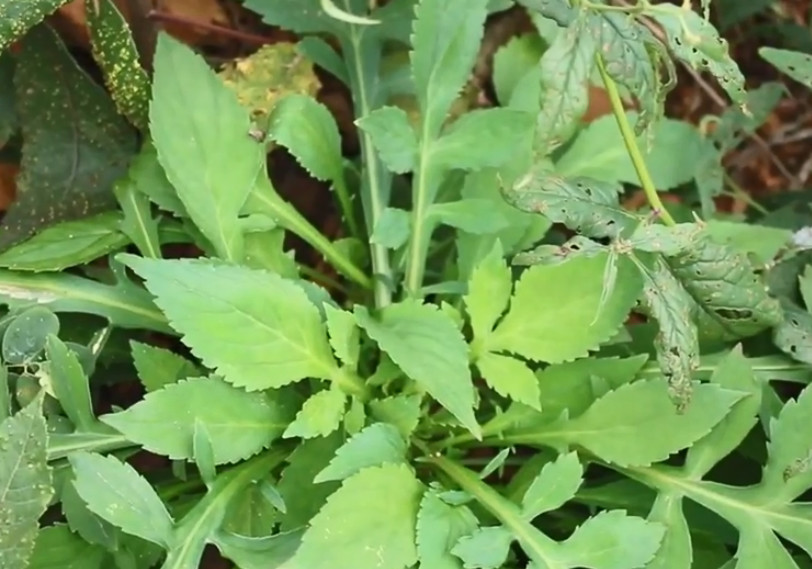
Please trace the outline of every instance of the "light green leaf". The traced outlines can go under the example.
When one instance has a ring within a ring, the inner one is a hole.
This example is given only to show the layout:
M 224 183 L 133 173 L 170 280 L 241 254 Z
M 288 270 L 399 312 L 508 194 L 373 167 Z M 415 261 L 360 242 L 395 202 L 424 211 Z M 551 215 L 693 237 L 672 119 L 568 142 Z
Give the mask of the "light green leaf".
M 92 407 L 89 386 L 89 381 L 82 367 L 76 354 L 67 347 L 57 336 L 50 334 L 47 339 L 46 350 L 48 377 L 49 383 L 56 397 L 65 413 L 78 430 L 91 430 L 96 423 Z
M 806 387 L 798 398 L 785 403 L 777 419 L 771 421 L 769 434 L 770 439 L 768 460 L 763 472 L 762 484 L 773 501 L 783 500 L 791 501 L 812 486 L 812 469 L 809 465 L 812 461 L 812 434 L 808 428 L 808 418 L 812 412 L 812 388 Z
M 500 167 L 524 147 L 530 147 L 532 131 L 532 116 L 527 112 L 504 108 L 496 108 L 485 110 L 476 110 L 465 113 L 445 130 L 440 138 L 431 144 L 432 163 L 451 169 L 478 170 L 490 167 Z
M 212 243 L 220 256 L 228 260 L 239 260 L 242 255 L 242 238 L 238 222 L 240 211 L 253 187 L 265 161 L 264 147 L 249 136 L 250 122 L 248 112 L 238 101 L 235 94 L 225 86 L 204 61 L 189 48 L 163 32 L 158 39 L 154 65 L 153 96 L 150 112 L 151 134 L 162 165 L 192 221 Z
M 396 427 L 404 439 L 409 439 L 412 433 L 417 426 L 421 415 L 421 397 L 418 395 L 398 395 L 382 399 L 377 399 L 370 402 L 369 406 L 373 417 L 379 421 L 390 424 Z
M 317 66 L 330 73 L 346 85 L 350 85 L 346 62 L 339 55 L 333 47 L 323 39 L 317 36 L 309 36 L 301 39 L 296 45 L 297 52 Z
M 470 73 L 480 46 L 485 21 L 487 0 L 449 0 L 441 1 L 421 1 L 417 6 L 412 38 L 411 67 L 418 101 L 423 117 L 421 144 L 433 139 L 439 132 L 448 112 Z
M 418 514 L 416 532 L 417 550 L 421 569 L 461 569 L 461 562 L 450 553 L 452 549 L 460 538 L 473 532 L 478 527 L 478 520 L 467 506 L 453 506 L 442 500 L 437 490 L 429 489 L 424 493 Z
M 334 387 L 320 391 L 309 397 L 283 434 L 284 438 L 300 437 L 305 439 L 328 435 L 338 428 L 345 413 L 347 400 L 345 393 L 338 388 Z
M 649 514 L 648 520 L 662 524 L 666 530 L 660 547 L 654 557 L 646 567 L 646 569 L 693 569 L 694 554 L 692 539 L 687 520 L 683 512 L 682 499 L 680 495 L 660 492 L 657 496 Z
M 479 528 L 469 535 L 460 539 L 457 545 L 453 548 L 452 553 L 463 561 L 465 569 L 481 568 L 486 569 L 499 569 L 506 562 L 510 547 L 514 537 L 508 529 L 500 526 Z
M 503 257 L 502 245 L 497 241 L 489 253 L 476 265 L 468 282 L 468 294 L 464 297 L 465 305 L 470 319 L 475 342 L 482 342 L 489 335 L 495 324 L 508 305 L 512 289 L 512 275 Z
M 172 213 L 181 218 L 188 218 L 188 214 L 174 187 L 169 181 L 163 168 L 158 159 L 158 154 L 152 141 L 147 139 L 138 153 L 131 162 L 128 177 L 135 185 L 137 189 L 163 210 Z
M 351 313 L 332 306 L 326 302 L 323 306 L 325 311 L 326 322 L 330 344 L 339 360 L 344 364 L 353 368 L 358 365 L 360 350 L 360 330 L 357 325 L 354 317 Z
M 38 395 L 35 399 L 15 415 L 5 419 L 0 424 L 0 526 L 3 530 L 0 536 L 0 567 L 12 569 L 25 569 L 34 550 L 39 518 L 45 511 L 53 495 L 51 470 L 46 461 L 47 432 L 45 419 L 42 414 L 42 395 Z
M 76 477 L 74 485 L 79 495 L 87 504 L 89 509 L 123 531 L 165 547 L 171 543 L 174 522 L 162 502 L 148 482 L 130 465 L 122 462 L 114 456 L 105 456 L 83 452 L 78 452 L 70 455 L 69 459 Z
M 102 547 L 90 544 L 75 534 L 64 524 L 60 524 L 42 528 L 37 535 L 33 553 L 27 569 L 104 569 L 103 564 L 108 554 Z M 7 565 L 8 569 L 15 569 L 13 565 Z
M 595 569 L 617 569 L 633 567 L 641 567 L 653 558 L 658 549 L 663 538 L 665 528 L 659 524 L 651 523 L 639 517 L 629 516 L 622 510 L 602 511 L 589 519 L 576 529 L 575 533 L 561 544 L 560 561 L 568 567 L 587 567 Z
M 63 485 L 60 498 L 61 508 L 70 529 L 90 544 L 100 545 L 108 550 L 114 550 L 121 546 L 121 539 L 124 534 L 117 528 L 91 511 L 75 489 L 71 472 L 69 478 Z
M 102 416 L 101 420 L 123 434 L 130 440 L 155 453 L 177 460 L 193 458 L 193 439 L 196 422 L 202 422 L 211 437 L 215 464 L 231 463 L 247 458 L 265 448 L 281 435 L 293 415 L 292 406 L 277 393 L 246 392 L 215 377 L 181 380 L 147 394 L 145 398 L 126 410 Z M 166 427 L 168 420 L 172 425 L 171 430 Z
M 408 239 L 411 229 L 411 223 L 409 214 L 407 211 L 397 208 L 388 207 L 383 210 L 376 224 L 373 233 L 370 237 L 370 242 L 381 245 L 390 249 L 396 249 L 402 246 Z
M 329 465 L 314 478 L 315 483 L 333 480 L 343 480 L 355 474 L 364 468 L 391 463 L 405 463 L 407 448 L 406 443 L 395 426 L 384 423 L 376 423 L 367 427 L 354 436 L 336 451 L 336 456 L 331 460 Z
M 214 542 L 223 555 L 234 562 L 241 569 L 278 569 L 284 566 L 292 557 L 299 546 L 303 530 L 298 529 L 290 532 L 283 532 L 270 536 L 255 538 L 251 538 L 223 532 L 219 532 L 214 538 Z
M 806 53 L 789 50 L 770 47 L 761 47 L 758 54 L 765 60 L 782 72 L 804 85 L 808 88 L 812 89 L 812 56 Z
M 474 404 L 474 390 L 468 363 L 468 348 L 462 335 L 451 319 L 441 312 L 434 306 L 410 300 L 388 306 L 375 318 L 362 306 L 355 306 L 355 315 L 358 323 L 400 369 L 424 388 L 477 437 L 480 431 L 473 412 Z
M 139 379 L 148 392 L 157 391 L 166 385 L 174 383 L 178 380 L 201 375 L 196 365 L 188 360 L 168 350 L 131 340 L 130 345 L 134 363 Z
M 385 106 L 375 110 L 369 114 L 359 119 L 355 123 L 361 130 L 369 135 L 382 160 L 388 169 L 394 173 L 401 174 L 414 170 L 415 157 L 417 152 L 417 139 L 406 112 L 398 107 Z
M 733 222 L 715 219 L 706 221 L 706 231 L 715 241 L 741 253 L 753 255 L 758 262 L 767 263 L 776 257 L 779 251 L 790 241 L 792 234 L 791 230 L 752 223 Z
M 559 455 L 555 461 L 545 464 L 538 476 L 534 479 L 522 498 L 522 516 L 530 522 L 543 513 L 560 508 L 574 497 L 583 481 L 584 470 L 575 452 Z
M 513 38 L 507 43 L 496 51 L 493 62 L 493 81 L 498 100 L 502 105 L 506 105 L 510 102 L 512 94 L 523 77 L 533 68 L 537 66 L 545 48 L 544 41 L 536 34 L 527 33 Z
M 342 565 L 356 569 L 401 569 L 416 563 L 415 530 L 418 508 L 423 488 L 407 465 L 386 464 L 364 469 L 345 481 L 312 520 L 292 561 L 293 565 L 315 569 L 335 569 L 336 560 L 341 560 Z M 387 508 L 368 508 L 368 504 L 386 504 Z
M 114 192 L 124 215 L 119 224 L 120 230 L 137 246 L 140 253 L 144 256 L 159 258 L 161 254 L 158 222 L 152 215 L 150 202 L 148 196 L 137 190 L 137 186 L 128 179 L 124 179 L 115 185 Z
M 66 268 L 87 263 L 126 246 L 128 241 L 126 236 L 118 230 L 121 214 L 109 212 L 79 220 L 63 222 L 46 228 L 31 238 L 16 245 L 0 254 L 0 267 L 21 271 L 59 271 Z
M 486 341 L 484 346 L 491 351 L 508 351 L 536 361 L 557 363 L 585 356 L 613 335 L 624 322 L 641 291 L 642 281 L 636 268 L 628 257 L 622 256 L 617 259 L 617 281 L 623 286 L 615 286 L 610 294 L 604 299 L 604 272 L 610 257 L 605 252 L 591 257 L 575 257 L 556 265 L 537 265 L 526 270 L 516 286 L 509 311 Z
M 473 234 L 485 234 L 496 233 L 508 226 L 509 222 L 498 210 L 494 210 L 490 201 L 483 199 L 465 199 L 456 201 L 432 204 L 428 210 L 427 216 L 445 224 Z
M 307 377 L 330 379 L 337 370 L 318 309 L 298 285 L 270 272 L 200 260 L 151 260 L 127 255 L 121 259 L 146 281 L 146 286 L 177 330 L 184 335 L 184 340 L 205 365 L 216 370 L 229 383 L 252 390 L 280 387 Z
M 261 538 L 272 534 L 278 521 L 278 513 L 272 502 L 263 494 L 263 487 L 272 486 L 266 478 L 252 482 L 238 491 L 228 506 L 225 518 L 222 525 L 222 532 L 227 535 L 238 535 L 250 539 Z
M 523 362 L 512 357 L 487 352 L 477 357 L 476 366 L 490 387 L 503 396 L 541 411 L 539 400 L 540 396 L 538 381 L 532 370 Z
M 743 397 L 743 392 L 726 390 L 712 384 L 694 384 L 692 402 L 681 414 L 669 398 L 665 382 L 658 378 L 623 385 L 603 396 L 581 415 L 571 420 L 563 419 L 548 427 L 519 429 L 515 435 L 508 430 L 505 437 L 509 441 L 537 442 L 563 440 L 582 446 L 603 460 L 622 466 L 644 466 L 664 460 L 674 453 L 689 446 L 704 436 L 727 415 L 733 405 Z M 642 439 L 639 433 L 647 433 Z
M 212 441 L 205 424 L 199 418 L 195 418 L 193 426 L 192 441 L 192 458 L 200 474 L 201 478 L 207 486 L 212 484 L 216 476 L 216 460 Z
M 594 38 L 589 32 L 590 19 L 582 15 L 566 28 L 559 33 L 541 58 L 540 69 L 542 92 L 541 109 L 536 121 L 536 150 L 538 155 L 546 155 L 567 140 L 578 126 L 578 122 L 588 107 L 588 82 L 595 63 L 593 58 L 598 46 Z

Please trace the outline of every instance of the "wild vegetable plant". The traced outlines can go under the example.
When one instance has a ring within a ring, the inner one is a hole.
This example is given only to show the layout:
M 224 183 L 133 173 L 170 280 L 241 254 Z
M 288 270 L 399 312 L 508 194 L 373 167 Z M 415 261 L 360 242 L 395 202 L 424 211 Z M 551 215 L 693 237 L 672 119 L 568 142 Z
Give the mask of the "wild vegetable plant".
M 352 96 L 362 151 L 357 159 L 343 157 L 338 126 L 326 107 L 307 94 L 291 93 L 258 116 L 193 49 L 161 33 L 151 78 L 142 70 L 125 22 L 109 0 L 86 0 L 93 48 L 107 91 L 87 77 L 42 18 L 64 2 L 11 3 L 0 21 L 0 46 L 19 40 L 19 50 L 2 54 L 0 73 L 13 78 L 14 93 L 0 85 L 0 139 L 22 132 L 20 196 L 3 220 L 0 295 L 4 304 L 0 401 L 0 565 L 4 568 L 196 568 L 210 545 L 237 568 L 394 569 L 515 568 L 795 568 L 812 566 L 812 513 L 805 497 L 812 485 L 812 395 L 810 391 L 812 274 L 806 268 L 807 236 L 753 218 L 746 224 L 715 212 L 714 198 L 725 191 L 721 157 L 765 118 L 781 92 L 769 86 L 747 93 L 742 75 L 707 17 L 708 0 L 698 7 L 641 1 L 629 7 L 582 0 L 419 0 L 363 1 L 245 0 L 266 22 L 297 33 L 299 53 L 346 84 Z M 345 225 L 345 237 L 332 242 L 276 191 L 266 168 L 267 152 L 283 146 L 313 177 L 330 184 Z M 713 74 L 733 101 L 711 133 L 662 115 L 677 60 Z M 494 57 L 494 106 L 474 108 L 466 94 L 488 15 L 512 8 L 528 11 L 538 31 L 509 41 Z M 288 232 L 305 240 L 335 268 L 341 282 L 315 274 L 283 249 Z M 135 372 L 146 394 L 126 407 L 101 408 L 100 394 Z M 590 81 L 605 87 L 614 113 L 582 128 Z M 772 50 L 764 56 L 808 84 L 808 58 Z M 650 206 L 641 212 L 620 207 L 628 186 L 642 187 Z M 203 253 L 197 258 L 172 258 L 170 244 L 192 245 Z M 682 190 L 683 209 L 664 205 L 657 190 Z M 623 110 L 629 95 L 636 97 L 636 111 Z M 643 22 L 661 26 L 663 42 Z

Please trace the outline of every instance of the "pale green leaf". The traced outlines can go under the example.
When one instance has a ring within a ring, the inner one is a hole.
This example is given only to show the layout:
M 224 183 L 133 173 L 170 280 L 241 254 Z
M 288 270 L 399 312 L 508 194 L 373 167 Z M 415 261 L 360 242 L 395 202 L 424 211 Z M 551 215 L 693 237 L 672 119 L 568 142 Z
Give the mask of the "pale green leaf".
M 360 306 L 355 306 L 355 315 L 359 324 L 400 369 L 424 388 L 442 405 L 461 421 L 464 426 L 477 436 L 480 430 L 473 412 L 474 404 L 474 390 L 468 363 L 468 348 L 462 335 L 453 322 L 434 306 L 413 301 L 406 301 L 391 305 L 382 310 L 377 318 Z
M 513 38 L 503 46 L 498 49 L 494 55 L 493 62 L 493 81 L 498 100 L 502 105 L 506 105 L 510 102 L 512 95 L 522 78 L 532 69 L 537 66 L 545 47 L 542 39 L 536 34 L 527 33 Z
M 56 336 L 52 334 L 47 339 L 46 349 L 48 381 L 64 412 L 78 430 L 91 430 L 96 423 L 91 402 L 88 378 L 84 371 L 76 354 L 72 351 Z
M 522 515 L 530 522 L 543 513 L 560 508 L 574 497 L 583 481 L 584 470 L 575 451 L 567 454 L 559 455 L 555 461 L 545 464 L 540 473 L 533 481 L 522 498 Z
M 369 404 L 372 416 L 379 421 L 390 424 L 396 427 L 404 439 L 408 439 L 417 426 L 421 416 L 421 397 L 418 395 L 397 395 L 388 398 L 372 400 Z
M 461 564 L 458 558 L 452 555 L 451 551 L 460 538 L 473 532 L 478 527 L 478 520 L 466 505 L 455 506 L 451 505 L 442 500 L 437 490 L 430 489 L 424 493 L 418 514 L 416 529 L 417 550 L 421 569 L 461 569 Z
M 390 249 L 396 249 L 405 244 L 408 239 L 411 229 L 411 224 L 409 212 L 398 208 L 386 207 L 383 211 L 378 219 L 373 232 L 370 238 L 370 242 L 381 245 Z
M 192 451 L 191 455 L 203 481 L 208 486 L 213 482 L 216 476 L 216 461 L 213 443 L 204 422 L 199 418 L 195 418 L 193 426 L 192 441 Z
M 254 185 L 266 159 L 263 147 L 249 136 L 250 120 L 248 112 L 238 101 L 235 94 L 218 78 L 205 61 L 186 46 L 162 32 L 158 39 L 154 65 L 153 97 L 150 109 L 151 134 L 162 166 L 191 219 L 224 259 L 237 260 L 242 256 L 242 237 L 238 222 L 240 211 Z
M 116 213 L 105 213 L 79 220 L 63 222 L 46 228 L 31 238 L 16 245 L 0 254 L 0 267 L 21 271 L 59 271 L 69 267 L 84 264 L 126 246 L 128 238 L 118 230 L 120 215 Z
M 223 532 L 219 532 L 214 538 L 214 542 L 224 557 L 233 561 L 241 569 L 278 569 L 284 566 L 292 557 L 299 546 L 303 530 L 299 529 L 289 532 L 284 532 L 264 537 L 254 538 Z
M 475 60 L 483 34 L 483 27 L 487 13 L 486 8 L 487 0 L 446 0 L 441 2 L 429 0 L 420 2 L 417 7 L 412 37 L 411 67 L 417 99 L 423 116 L 422 142 L 435 137 L 439 131 L 453 102 L 468 78 Z
M 346 480 L 338 490 L 334 492 L 311 522 L 292 561 L 293 565 L 315 569 L 335 569 L 337 559 L 344 565 L 358 569 L 401 569 L 416 563 L 415 529 L 419 503 L 424 489 L 407 465 L 386 464 L 381 466 L 366 468 Z M 369 508 L 368 504 L 386 504 L 386 508 Z
M 189 377 L 198 377 L 200 373 L 195 364 L 183 357 L 168 350 L 131 340 L 130 345 L 134 366 L 141 382 L 148 392 L 156 391 L 167 385 Z
M 692 539 L 686 518 L 683 512 L 682 497 L 674 494 L 661 492 L 657 496 L 647 519 L 663 525 L 665 530 L 662 543 L 653 559 L 647 564 L 646 569 L 692 569 L 694 557 Z
M 489 386 L 501 395 L 534 408 L 541 410 L 539 401 L 540 395 L 538 381 L 532 370 L 523 362 L 512 357 L 487 352 L 477 357 L 476 366 Z
M 210 435 L 215 464 L 231 463 L 247 458 L 265 448 L 281 435 L 294 414 L 291 405 L 277 393 L 247 392 L 215 377 L 181 380 L 147 394 L 144 399 L 124 411 L 103 415 L 100 419 L 123 434 L 130 440 L 157 454 L 176 460 L 193 459 L 193 442 L 196 422 L 200 422 Z M 169 421 L 172 429 L 166 429 Z
M 773 500 L 783 500 L 791 501 L 812 486 L 812 433 L 808 427 L 808 419 L 812 410 L 812 388 L 806 387 L 797 399 L 788 401 L 782 409 L 777 419 L 771 420 L 770 429 L 769 457 L 763 472 L 762 482 Z
M 309 96 L 298 94 L 290 94 L 276 103 L 269 117 L 268 135 L 272 140 L 285 147 L 312 176 L 323 181 L 337 181 L 343 176 L 340 134 L 334 118 L 326 107 Z
M 487 234 L 496 233 L 510 225 L 508 219 L 497 210 L 493 210 L 491 201 L 483 199 L 464 199 L 456 201 L 431 204 L 428 210 L 427 217 L 435 219 L 443 224 L 451 226 L 473 234 Z
M 161 257 L 159 230 L 158 222 L 152 215 L 150 202 L 148 197 L 137 189 L 136 185 L 127 178 L 114 186 L 114 192 L 124 215 L 119 225 L 120 230 L 137 246 L 139 251 L 143 256 L 156 257 Z
M 533 360 L 557 363 L 585 356 L 611 337 L 623 324 L 641 291 L 642 281 L 634 264 L 625 255 L 617 260 L 617 281 L 624 284 L 614 287 L 608 297 L 604 298 L 604 272 L 610 256 L 602 253 L 591 257 L 575 257 L 555 265 L 537 265 L 526 270 L 516 286 L 509 311 L 486 341 L 484 346 L 491 351 L 508 351 Z
M 61 508 L 70 529 L 90 544 L 99 545 L 109 550 L 113 550 L 121 545 L 121 537 L 125 534 L 105 520 L 91 511 L 78 493 L 73 483 L 73 477 L 71 473 L 70 480 L 65 482 L 62 488 L 60 498 Z
M 466 309 L 470 318 L 475 341 L 481 342 L 488 336 L 499 318 L 508 305 L 512 289 L 512 283 L 511 272 L 503 258 L 503 252 L 501 244 L 497 241 L 489 253 L 476 265 L 468 282 L 468 293 L 464 298 Z
M 42 413 L 42 395 L 40 395 L 16 414 L 0 422 L 0 529 L 0 567 L 12 569 L 25 569 L 34 550 L 39 518 L 45 511 L 53 495 L 51 470 L 46 463 L 46 448 L 47 440 L 46 423 Z
M 430 150 L 432 163 L 451 169 L 477 170 L 492 167 L 500 167 L 524 147 L 530 147 L 532 131 L 532 117 L 529 113 L 506 108 L 496 108 L 485 110 L 476 110 L 465 113 L 443 132 L 442 136 L 432 143 Z
M 168 179 L 163 167 L 159 161 L 157 151 L 151 140 L 147 139 L 138 153 L 131 162 L 128 175 L 139 191 L 145 195 L 160 208 L 181 218 L 187 218 L 188 214 L 175 189 Z
M 358 365 L 360 350 L 360 330 L 357 325 L 354 317 L 351 313 L 332 306 L 325 302 L 324 306 L 326 321 L 330 344 L 339 360 L 347 366 L 354 367 Z
M 165 547 L 169 545 L 172 539 L 174 522 L 162 502 L 148 482 L 131 466 L 112 456 L 80 452 L 70 455 L 69 459 L 76 477 L 74 485 L 79 495 L 87 504 L 89 509 L 123 531 Z
M 793 79 L 812 89 L 812 55 L 802 52 L 770 47 L 761 47 L 758 54 L 765 60 L 782 72 L 788 75 Z
M 510 546 L 514 538 L 509 530 L 500 526 L 479 528 L 469 535 L 460 539 L 457 545 L 453 548 L 452 553 L 463 561 L 464 569 L 473 569 L 477 568 L 488 569 L 497 569 L 503 566 L 509 553 Z
M 405 463 L 407 448 L 406 443 L 395 426 L 384 423 L 376 423 L 367 427 L 354 436 L 336 451 L 336 456 L 331 460 L 329 465 L 314 478 L 315 483 L 333 480 L 343 480 L 363 469 L 372 466 L 378 466 L 389 463 Z
M 285 438 L 300 437 L 305 439 L 328 435 L 339 427 L 346 411 L 347 396 L 339 388 L 335 388 L 322 390 L 309 397 L 297 414 L 294 421 L 289 424 L 283 435 Z
M 790 241 L 792 234 L 791 230 L 752 223 L 744 223 L 713 219 L 706 221 L 706 231 L 715 241 L 741 253 L 752 255 L 758 262 L 767 263 L 774 259 L 780 250 Z
M 42 528 L 38 533 L 28 569 L 104 569 L 104 563 L 108 554 L 103 548 L 88 543 L 73 533 L 66 525 L 60 524 Z M 16 568 L 12 565 L 3 566 L 12 569 Z
M 568 567 L 588 567 L 594 569 L 621 569 L 633 567 L 641 567 L 653 558 L 661 543 L 665 528 L 659 524 L 651 523 L 639 517 L 629 516 L 622 510 L 602 511 L 589 518 L 561 545 L 559 562 Z
M 417 139 L 406 112 L 402 108 L 386 106 L 375 110 L 356 121 L 356 125 L 364 132 L 369 135 L 381 159 L 389 170 L 399 175 L 414 170 L 414 164 L 417 151 Z
M 122 259 L 146 281 L 146 286 L 175 328 L 205 365 L 216 370 L 229 383 L 252 390 L 279 387 L 309 377 L 328 379 L 335 373 L 336 367 L 318 309 L 310 300 L 304 290 L 293 282 L 269 272 L 201 260 L 152 260 L 127 255 Z

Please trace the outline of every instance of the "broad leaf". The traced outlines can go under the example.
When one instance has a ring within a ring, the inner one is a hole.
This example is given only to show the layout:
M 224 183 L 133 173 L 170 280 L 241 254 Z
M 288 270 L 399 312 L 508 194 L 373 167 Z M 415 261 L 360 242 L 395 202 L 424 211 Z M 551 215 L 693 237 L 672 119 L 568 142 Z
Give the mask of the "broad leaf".
M 402 174 L 413 170 L 417 148 L 416 136 L 405 111 L 396 107 L 383 107 L 355 121 L 359 128 L 370 136 L 374 145 L 387 168 L 395 173 Z
M 299 285 L 269 272 L 202 260 L 152 260 L 127 255 L 121 258 L 137 273 L 146 279 L 146 286 L 184 340 L 208 367 L 213 368 L 229 383 L 252 390 L 280 387 L 307 377 L 330 379 L 337 371 L 318 309 Z
M 338 559 L 344 565 L 358 569 L 400 569 L 414 564 L 417 560 L 415 541 L 415 527 L 419 503 L 424 488 L 406 465 L 386 464 L 381 466 L 366 468 L 346 480 L 312 520 L 292 561 L 293 565 L 316 569 L 333 569 Z M 387 508 L 367 508 L 370 503 L 386 504 Z
M 148 482 L 130 465 L 122 462 L 113 456 L 107 456 L 81 452 L 70 455 L 69 459 L 76 477 L 74 484 L 78 493 L 92 511 L 124 531 L 163 546 L 167 546 L 171 541 L 173 529 L 173 520 L 158 496 Z
M 0 565 L 5 569 L 25 569 L 33 552 L 38 529 L 38 520 L 45 511 L 53 494 L 51 470 L 46 463 L 46 423 L 42 413 L 42 396 L 38 396 L 31 403 L 16 414 L 0 423 L 0 525 L 3 529 L 0 539 Z
M 209 434 L 214 456 L 215 464 L 232 463 L 249 457 L 267 447 L 281 435 L 293 415 L 291 405 L 281 395 L 258 392 L 246 392 L 215 377 L 181 380 L 147 394 L 145 398 L 126 410 L 102 416 L 101 420 L 123 434 L 130 440 L 150 451 L 176 460 L 193 458 L 193 439 L 196 423 L 201 423 Z M 171 421 L 172 429 L 166 429 L 167 421 Z
M 336 308 L 329 304 L 325 304 L 324 308 L 330 344 L 339 360 L 346 365 L 354 367 L 358 364 L 360 352 L 360 331 L 352 313 Z
M 405 463 L 407 445 L 395 426 L 385 423 L 376 423 L 367 427 L 350 439 L 336 451 L 336 456 L 331 460 L 329 465 L 314 478 L 314 482 L 319 483 L 332 480 L 343 480 L 353 475 L 366 467 L 377 466 L 389 463 Z
M 559 455 L 555 462 L 547 463 L 526 491 L 522 499 L 522 515 L 530 522 L 543 513 L 560 508 L 574 497 L 583 480 L 584 471 L 576 453 L 571 453 Z
M 534 408 L 541 410 L 539 402 L 540 393 L 538 382 L 534 373 L 525 363 L 512 357 L 488 352 L 479 356 L 476 361 L 476 366 L 489 386 L 501 395 Z
M 489 253 L 478 264 L 474 269 L 468 283 L 468 294 L 464 297 L 466 309 L 469 315 L 475 342 L 482 342 L 490 333 L 497 321 L 508 305 L 512 289 L 511 272 L 504 260 L 501 244 L 497 242 Z
M 469 535 L 462 537 L 451 552 L 462 560 L 465 568 L 499 569 L 504 566 L 510 551 L 510 547 L 514 537 L 509 530 L 500 526 L 480 527 Z
M 763 47 L 759 49 L 759 55 L 782 72 L 788 75 L 795 80 L 812 89 L 812 57 L 808 54 L 796 51 L 767 47 Z
M 463 425 L 477 436 L 479 427 L 474 416 L 474 390 L 468 363 L 468 349 L 462 335 L 452 321 L 434 306 L 413 301 L 407 301 L 384 308 L 376 319 L 362 307 L 356 305 L 355 312 L 358 323 L 403 372 L 413 379 L 424 388 L 441 404 L 459 419 Z
M 181 356 L 167 350 L 132 340 L 130 344 L 133 360 L 139 379 L 148 392 L 156 391 L 167 385 L 189 377 L 196 377 L 200 375 L 199 371 L 194 364 Z
M 390 424 L 396 427 L 404 439 L 408 439 L 418 424 L 421 416 L 421 401 L 422 397 L 419 395 L 399 395 L 381 399 L 375 399 L 369 403 L 372 416 L 379 421 Z
M 346 412 L 347 395 L 337 387 L 329 389 L 324 389 L 310 396 L 296 415 L 295 419 L 284 432 L 284 438 L 300 437 L 305 439 L 328 435 L 338 428 Z
M 478 521 L 466 505 L 454 506 L 447 503 L 441 499 L 439 490 L 430 489 L 424 493 L 418 514 L 416 529 L 417 548 L 420 567 L 427 569 L 461 569 L 460 561 L 451 554 L 452 549 L 459 539 L 473 532 L 478 527 Z
M 242 238 L 237 218 L 256 181 L 264 162 L 263 146 L 249 137 L 250 121 L 248 112 L 201 58 L 184 45 L 165 34 L 160 34 L 155 55 L 155 68 L 150 116 L 151 134 L 162 165 L 192 221 L 212 243 L 220 256 L 229 260 L 239 260 L 242 255 Z

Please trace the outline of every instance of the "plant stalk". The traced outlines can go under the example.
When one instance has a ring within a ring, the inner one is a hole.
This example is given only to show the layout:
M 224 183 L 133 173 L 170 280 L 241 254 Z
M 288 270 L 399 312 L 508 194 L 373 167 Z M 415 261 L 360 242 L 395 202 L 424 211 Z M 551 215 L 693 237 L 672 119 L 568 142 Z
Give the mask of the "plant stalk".
M 598 69 L 610 100 L 612 110 L 622 135 L 623 140 L 639 178 L 644 192 L 650 205 L 666 225 L 673 226 L 676 222 L 667 210 L 661 200 L 647 167 L 637 142 L 637 138 L 629 122 L 615 81 L 609 76 L 602 57 L 599 53 L 596 57 Z

